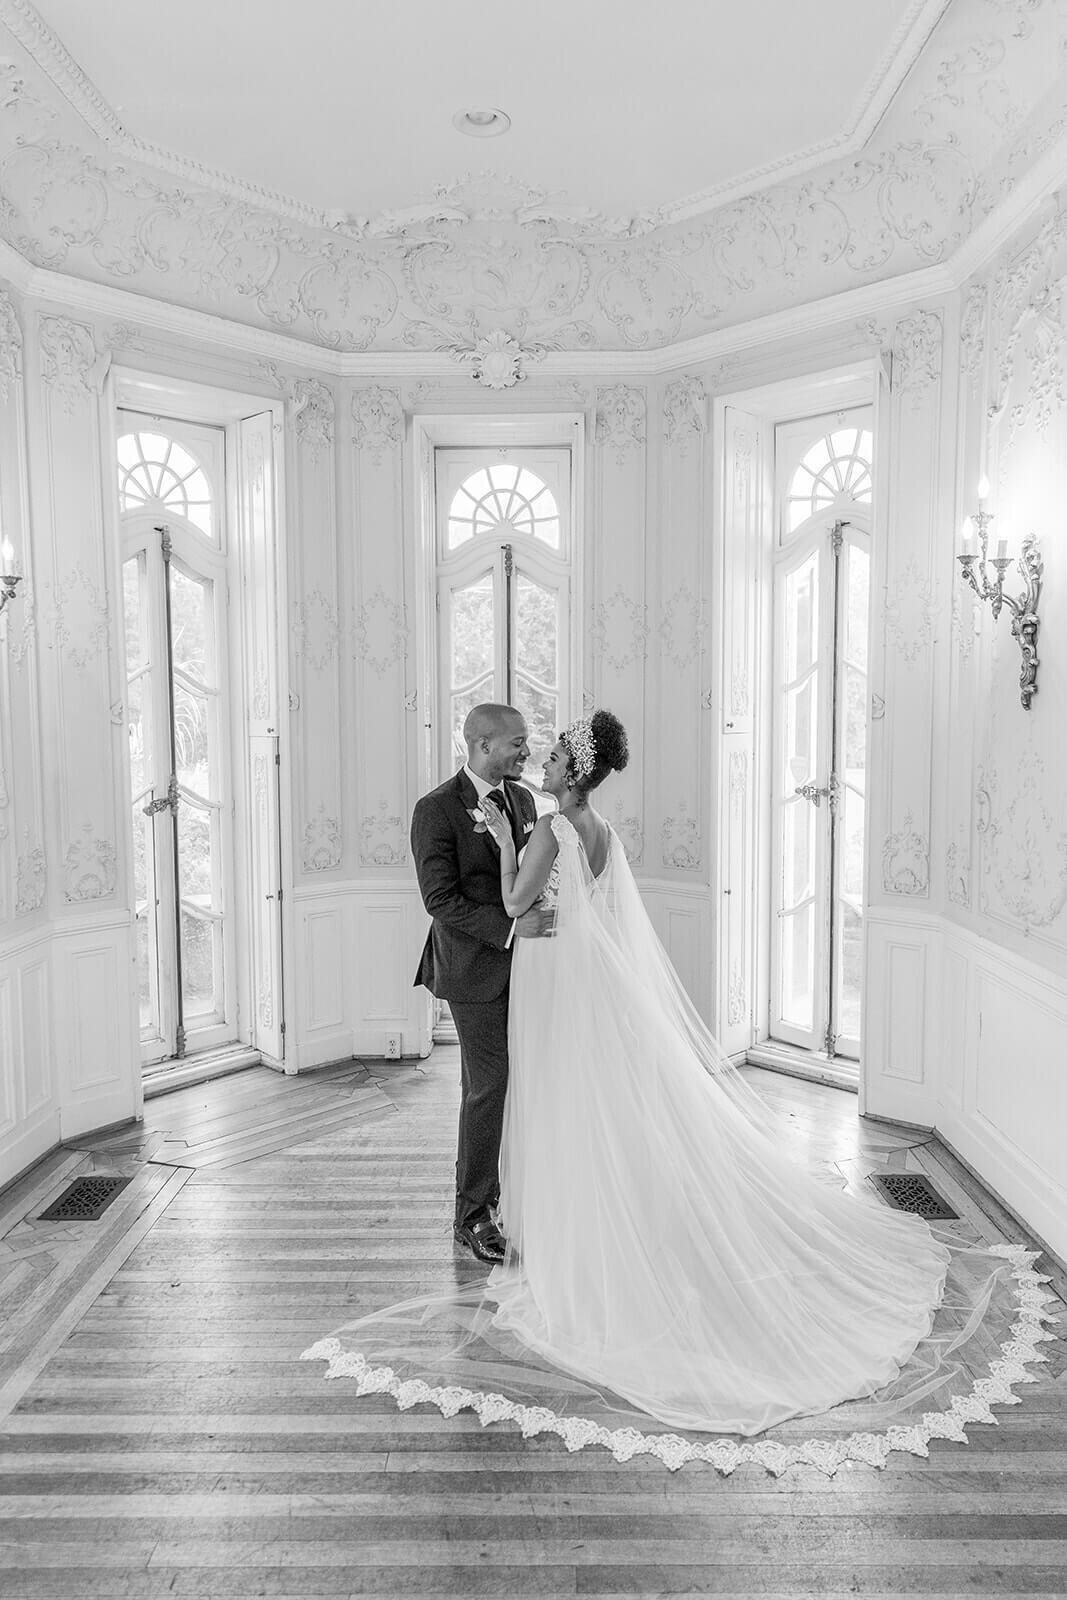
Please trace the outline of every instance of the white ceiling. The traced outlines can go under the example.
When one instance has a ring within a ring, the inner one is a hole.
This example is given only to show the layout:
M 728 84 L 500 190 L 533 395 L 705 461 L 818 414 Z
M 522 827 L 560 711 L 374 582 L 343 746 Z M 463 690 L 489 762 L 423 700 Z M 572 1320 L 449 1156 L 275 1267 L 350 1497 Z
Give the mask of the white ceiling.
M 411 206 L 462 174 L 490 169 L 582 207 L 616 216 L 661 209 L 695 196 L 719 197 L 855 147 L 868 135 L 944 5 L 936 0 L 529 0 L 188 0 L 166 8 L 136 0 L 38 0 L 38 10 L 131 136 L 126 149 L 155 145 L 157 159 L 184 158 L 323 210 L 366 216 Z M 512 130 L 493 141 L 467 138 L 451 127 L 452 113 L 470 106 L 498 106 L 512 117 Z

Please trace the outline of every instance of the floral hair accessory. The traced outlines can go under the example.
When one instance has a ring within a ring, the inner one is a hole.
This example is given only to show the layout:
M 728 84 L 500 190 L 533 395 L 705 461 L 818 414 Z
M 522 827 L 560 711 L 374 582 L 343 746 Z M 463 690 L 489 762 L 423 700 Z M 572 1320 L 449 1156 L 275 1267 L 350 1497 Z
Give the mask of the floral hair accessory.
M 592 731 L 591 719 L 581 718 L 572 723 L 563 733 L 561 737 L 571 757 L 576 776 L 579 781 L 591 775 L 596 765 L 596 749 Z

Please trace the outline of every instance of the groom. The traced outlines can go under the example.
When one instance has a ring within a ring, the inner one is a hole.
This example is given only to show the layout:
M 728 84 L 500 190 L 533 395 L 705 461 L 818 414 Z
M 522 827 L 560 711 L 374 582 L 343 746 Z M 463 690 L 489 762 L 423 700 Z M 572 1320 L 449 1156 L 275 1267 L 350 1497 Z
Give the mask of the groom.
M 552 932 L 553 913 L 533 907 L 513 922 L 502 907 L 498 849 L 479 812 L 480 799 L 490 794 L 510 821 L 518 851 L 537 822 L 533 794 L 518 782 L 530 753 L 522 714 L 507 705 L 485 704 L 474 707 L 463 725 L 469 760 L 459 772 L 416 803 L 412 820 L 411 843 L 422 900 L 433 921 L 414 982 L 450 1004 L 461 1048 L 461 1097 L 456 1174 L 455 1238 L 483 1262 L 502 1262 L 506 1243 L 491 1213 L 499 1197 L 498 1165 L 508 1073 L 507 1014 L 513 937 L 541 937 Z

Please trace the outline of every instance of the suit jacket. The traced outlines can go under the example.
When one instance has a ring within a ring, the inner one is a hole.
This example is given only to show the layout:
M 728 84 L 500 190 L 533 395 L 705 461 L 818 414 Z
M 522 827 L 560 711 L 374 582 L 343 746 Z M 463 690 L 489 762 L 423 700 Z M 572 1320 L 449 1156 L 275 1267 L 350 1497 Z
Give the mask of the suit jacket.
M 423 902 L 433 921 L 414 981 L 444 1000 L 486 1002 L 499 996 L 509 979 L 512 951 L 507 945 L 513 922 L 504 909 L 500 889 L 499 850 L 488 831 L 478 831 L 471 812 L 478 804 L 478 793 L 463 769 L 416 803 L 411 824 L 412 852 Z M 505 778 L 504 787 L 517 850 L 521 848 L 536 820 L 536 805 L 526 786 Z

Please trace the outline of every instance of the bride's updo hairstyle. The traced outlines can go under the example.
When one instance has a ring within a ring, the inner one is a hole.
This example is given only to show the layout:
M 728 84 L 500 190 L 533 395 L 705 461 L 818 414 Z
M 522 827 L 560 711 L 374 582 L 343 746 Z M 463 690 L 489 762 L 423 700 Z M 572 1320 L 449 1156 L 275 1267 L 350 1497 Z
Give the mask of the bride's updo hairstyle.
M 568 784 L 584 796 L 599 786 L 611 772 L 624 770 L 629 760 L 627 733 L 619 720 L 611 711 L 600 709 L 594 712 L 588 723 L 581 721 L 574 727 L 588 730 L 588 740 L 592 747 L 593 768 L 579 777 L 575 752 L 571 750 Z M 568 730 L 561 736 L 570 749 Z

